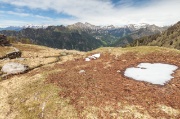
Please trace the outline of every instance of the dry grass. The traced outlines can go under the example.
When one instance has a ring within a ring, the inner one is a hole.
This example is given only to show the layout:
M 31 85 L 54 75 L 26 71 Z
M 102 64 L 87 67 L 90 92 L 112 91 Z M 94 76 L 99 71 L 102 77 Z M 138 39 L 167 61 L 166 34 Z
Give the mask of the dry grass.
M 22 59 L 5 60 L 0 62 L 0 66 L 9 61 L 20 62 L 28 65 L 33 68 L 41 64 L 45 65 L 35 69 L 25 74 L 13 76 L 6 80 L 2 80 L 0 83 L 0 118 L 5 119 L 38 119 L 42 118 L 47 119 L 97 119 L 101 118 L 106 119 L 144 119 L 167 118 L 178 119 L 180 114 L 178 95 L 180 91 L 179 86 L 178 78 L 180 75 L 179 69 L 174 75 L 175 78 L 170 83 L 163 87 L 155 86 L 147 83 L 134 81 L 134 80 L 127 79 L 116 71 L 119 70 L 123 73 L 123 69 L 131 65 L 136 65 L 137 62 L 144 61 L 157 62 L 162 61 L 180 66 L 180 62 L 178 58 L 180 55 L 180 51 L 165 48 L 153 47 L 122 48 L 102 48 L 86 53 L 75 51 L 58 50 L 56 49 L 32 45 L 16 44 L 15 47 L 19 48 L 22 52 L 23 61 Z M 100 59 L 89 62 L 85 62 L 83 58 L 91 54 L 100 52 L 102 54 Z M 79 74 L 79 70 L 85 70 L 85 74 Z M 59 61 L 56 60 L 60 57 Z M 171 95 L 173 97 L 167 97 Z
M 37 81 L 29 83 L 21 87 L 22 92 L 15 92 L 9 100 L 9 103 L 12 103 L 11 108 L 12 106 L 12 110 L 15 110 L 21 113 L 15 118 L 20 119 L 18 118 L 37 119 L 41 118 L 48 119 L 50 118 L 55 119 L 59 119 L 63 117 L 75 117 L 76 115 L 76 111 L 73 106 L 69 105 L 69 101 L 70 100 L 66 99 L 59 98 L 58 91 L 59 93 L 59 88 L 56 86 L 48 84 L 46 84 L 42 81 L 41 80 L 37 80 Z M 58 113 L 59 110 L 63 111 L 60 113 Z
M 179 114 L 180 116 L 180 111 L 169 106 L 163 105 L 158 105 L 160 110 L 164 111 L 164 112 L 173 117 L 178 117 Z
M 37 45 L 25 44 L 17 43 L 19 44 L 13 44 L 13 46 L 19 48 L 19 50 L 24 51 L 38 52 L 38 51 L 48 48 L 46 47 Z M 50 49 L 49 47 L 48 49 Z
M 175 49 L 171 49 L 163 47 L 153 46 L 140 46 L 136 47 L 130 47 L 126 48 L 116 47 L 105 47 L 94 50 L 89 52 L 90 53 L 98 53 L 96 52 L 105 53 L 109 53 L 113 55 L 119 55 L 129 52 L 137 53 L 139 55 L 144 55 L 149 54 L 155 52 L 160 52 L 169 53 L 167 52 L 176 53 L 180 53 L 180 51 Z
M 49 48 L 42 46 L 26 44 L 13 44 L 13 46 L 17 48 L 21 51 L 22 51 L 22 57 L 20 58 L 14 59 L 8 60 L 10 59 L 4 60 L 0 60 L 0 67 L 2 67 L 5 63 L 10 62 L 16 62 L 28 65 L 29 67 L 33 69 L 34 68 L 55 62 L 61 61 L 61 60 L 65 61 L 75 59 L 73 58 L 78 57 L 84 54 L 85 53 L 77 51 L 69 50 L 70 51 L 65 50 L 61 50 L 57 49 Z M 9 49 L 12 49 L 8 47 L 6 51 L 6 48 L 2 48 L 3 52 L 1 53 L 0 54 L 3 55 L 3 53 L 7 53 L 8 48 Z
M 53 74 L 48 77 L 49 82 L 57 85 L 64 90 L 60 91 L 60 96 L 64 98 L 70 98 L 71 102 L 79 113 L 79 118 L 167 118 L 169 117 L 174 118 L 178 118 L 177 112 L 179 113 L 180 109 L 179 90 L 179 82 L 178 80 L 180 76 L 178 72 L 179 70 L 174 74 L 174 79 L 166 85 L 162 87 L 157 85 L 153 85 L 149 83 L 132 80 L 128 78 L 124 77 L 123 72 L 127 67 L 134 66 L 141 62 L 151 62 L 149 63 L 157 62 L 174 64 L 180 67 L 180 55 L 179 51 L 173 50 L 169 50 L 166 48 L 150 47 L 139 47 L 136 49 L 129 49 L 113 48 L 110 53 L 108 48 L 90 52 L 85 56 L 95 53 L 99 52 L 102 54 L 100 59 L 88 62 L 86 62 L 82 59 L 78 59 L 74 61 L 70 61 L 63 64 L 57 65 L 53 68 L 62 68 L 65 70 Z M 177 111 L 172 112 L 175 115 L 166 113 L 158 107 L 157 103 L 160 103 Z M 79 74 L 79 70 L 85 70 L 85 74 Z M 118 106 L 118 102 L 121 102 L 123 106 L 121 107 Z M 106 105 L 106 101 L 110 101 L 110 104 Z M 120 70 L 120 74 L 116 71 Z M 108 109 L 112 111 L 107 112 Z M 150 49 L 154 48 L 154 50 Z M 127 102 L 126 104 L 123 102 Z
M 21 76 L 11 78 L 11 81 L 5 81 L 1 82 L 1 86 L 0 91 L 2 92 L 0 101 L 3 108 L 0 109 L 0 114 L 1 118 L 14 119 L 37 119 L 42 118 L 47 119 L 52 118 L 50 119 L 72 118 L 77 116 L 76 110 L 75 110 L 73 106 L 69 104 L 69 99 L 64 99 L 60 98 L 58 94 L 60 90 L 57 86 L 50 84 L 48 84 L 44 83 L 45 76 L 44 78 L 42 74 L 38 74 L 31 77 Z
M 6 53 L 13 51 L 14 50 L 10 47 L 4 47 L 0 46 L 0 57 L 2 57 L 6 55 Z
M 73 51 L 59 50 L 51 48 L 44 47 L 31 45 L 21 44 L 15 44 L 14 46 L 22 51 L 22 58 L 15 59 L 9 60 L 0 60 L 0 66 L 2 66 L 8 62 L 17 62 L 25 64 L 32 68 L 36 67 L 40 65 L 45 65 L 33 70 L 26 74 L 22 74 L 17 76 L 13 76 L 12 78 L 5 80 L 0 81 L 0 102 L 1 100 L 0 118 L 15 119 L 37 119 L 42 118 L 47 119 L 52 118 L 56 119 L 69 118 L 75 118 L 77 115 L 76 111 L 73 106 L 69 103 L 69 99 L 60 98 L 58 94 L 60 90 L 56 85 L 50 84 L 45 83 L 46 76 L 49 74 L 61 71 L 61 69 L 48 70 L 49 68 L 54 66 L 53 62 L 61 63 L 69 60 L 73 60 L 75 56 L 76 57 L 82 56 L 83 52 Z M 6 50 L 3 49 L 5 54 Z
M 120 102 L 118 103 L 122 105 L 120 105 L 115 108 L 112 105 L 108 105 L 108 104 L 104 107 L 96 107 L 92 106 L 86 107 L 82 113 L 82 117 L 86 118 L 87 119 L 99 119 L 99 117 L 100 117 L 104 119 L 122 119 L 126 118 L 131 119 L 152 119 L 154 118 L 150 116 L 147 111 L 139 106 L 135 105 L 121 104 Z

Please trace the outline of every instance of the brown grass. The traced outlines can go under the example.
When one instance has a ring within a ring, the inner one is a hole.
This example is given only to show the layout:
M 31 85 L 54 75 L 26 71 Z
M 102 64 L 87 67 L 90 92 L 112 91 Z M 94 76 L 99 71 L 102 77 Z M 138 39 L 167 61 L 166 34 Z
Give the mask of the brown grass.
M 6 55 L 6 53 L 13 51 L 14 50 L 10 47 L 4 47 L 0 46 L 0 57 L 2 57 Z
M 121 48 L 102 48 L 86 53 L 74 51 L 59 50 L 43 47 L 18 44 L 16 47 L 22 50 L 24 60 L 19 62 L 27 64 L 33 67 L 38 65 L 43 62 L 44 62 L 43 66 L 35 69 L 25 74 L 13 76 L 6 80 L 2 80 L 0 83 L 0 107 L 0 118 L 14 119 L 37 119 L 41 118 L 48 119 L 101 119 L 143 119 L 168 118 L 176 119 L 180 118 L 180 81 L 179 83 L 180 75 L 180 68 L 172 75 L 176 77 L 164 86 L 155 85 L 145 82 L 136 81 L 123 76 L 123 72 L 127 67 L 134 66 L 141 62 L 160 62 L 173 64 L 180 67 L 180 51 L 164 48 L 153 47 Z M 97 53 L 101 51 L 101 56 L 99 59 L 89 62 L 85 62 L 83 58 L 94 53 Z M 60 61 L 49 64 L 49 62 L 53 61 L 60 56 Z M 79 70 L 85 70 L 85 73 L 80 74 Z M 18 59 L 10 60 L 11 61 L 18 61 Z M 7 62 L 2 60 L 1 64 Z M 38 52 L 32 52 L 36 50 Z
M 128 114 L 128 118 L 139 118 L 138 115 L 142 118 L 145 117 L 150 118 L 178 118 L 180 107 L 180 92 L 179 88 L 180 84 L 179 80 L 180 74 L 179 68 L 174 75 L 175 77 L 174 79 L 164 86 L 154 85 L 145 82 L 141 82 L 130 79 L 123 76 L 123 72 L 127 67 L 134 66 L 141 62 L 148 62 L 153 63 L 157 62 L 174 64 L 180 68 L 180 54 L 177 54 L 177 52 L 171 52 L 163 51 L 161 52 L 152 52 L 140 55 L 134 52 L 124 53 L 118 56 L 107 53 L 103 53 L 100 59 L 89 62 L 86 62 L 82 59 L 78 59 L 75 61 L 70 61 L 60 65 L 56 65 L 54 68 L 58 69 L 63 67 L 64 70 L 60 72 L 51 74 L 48 78 L 50 83 L 56 84 L 63 90 L 59 92 L 60 97 L 67 98 L 71 98 L 71 104 L 75 107 L 79 114 L 79 118 L 93 117 L 102 118 L 112 118 L 111 115 L 113 115 L 115 119 L 119 117 L 126 118 Z M 176 111 L 172 111 L 174 115 L 159 109 L 157 105 L 165 105 Z M 128 108 L 127 114 L 125 113 L 121 114 L 121 116 L 117 110 L 127 110 L 118 105 L 119 101 L 124 106 L 130 105 L 130 109 Z M 111 106 L 113 113 L 111 111 L 107 112 L 104 110 L 106 106 Z M 79 74 L 79 70 L 85 70 L 85 74 Z M 133 104 L 135 107 L 139 106 L 144 108 L 142 109 L 136 108 L 132 108 Z M 121 70 L 121 75 L 116 71 Z M 108 101 L 109 105 L 106 104 Z

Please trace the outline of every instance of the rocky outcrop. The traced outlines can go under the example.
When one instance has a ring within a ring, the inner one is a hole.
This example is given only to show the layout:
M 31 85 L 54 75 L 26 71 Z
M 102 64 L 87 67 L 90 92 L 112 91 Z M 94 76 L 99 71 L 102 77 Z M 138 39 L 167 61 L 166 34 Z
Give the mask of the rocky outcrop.
M 5 35 L 1 35 L 0 33 L 0 46 L 9 46 L 10 45 L 9 41 L 8 41 L 6 36 Z
M 15 50 L 7 53 L 6 54 L 6 55 L 0 57 L 0 59 L 4 59 L 7 58 L 11 59 L 20 58 L 22 54 L 22 52 L 18 49 L 14 47 L 11 47 Z
M 19 51 L 12 51 L 14 52 L 10 52 L 6 54 L 6 58 L 13 59 L 21 57 L 21 54 L 23 54 Z
M 13 59 L 21 57 L 21 53 L 22 55 L 21 51 L 18 51 L 20 50 L 14 47 L 14 51 L 12 52 L 7 53 L 5 57 L 11 59 Z

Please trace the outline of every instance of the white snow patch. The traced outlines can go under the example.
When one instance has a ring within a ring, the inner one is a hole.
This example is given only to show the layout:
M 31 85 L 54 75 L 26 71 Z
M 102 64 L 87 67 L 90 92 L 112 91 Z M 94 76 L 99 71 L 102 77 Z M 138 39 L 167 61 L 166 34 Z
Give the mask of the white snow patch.
M 97 58 L 93 56 L 88 56 L 88 57 L 91 61 L 91 59 L 95 59 Z
M 85 58 L 85 61 L 90 61 L 90 58 Z
M 99 53 L 92 55 L 92 57 L 99 58 L 100 57 L 100 53 Z
M 100 53 L 98 53 L 87 57 L 86 59 L 85 57 L 85 61 L 89 61 L 93 59 L 94 60 L 99 58 L 100 57 Z
M 80 74 L 85 73 L 85 70 L 80 70 L 79 72 Z
M 177 69 L 178 69 L 178 67 L 174 65 L 158 63 L 141 63 L 136 67 L 127 68 L 124 73 L 125 76 L 132 78 L 136 80 L 149 82 L 153 84 L 165 85 L 164 84 L 168 81 L 172 79 L 170 78 L 174 78 L 170 75 Z

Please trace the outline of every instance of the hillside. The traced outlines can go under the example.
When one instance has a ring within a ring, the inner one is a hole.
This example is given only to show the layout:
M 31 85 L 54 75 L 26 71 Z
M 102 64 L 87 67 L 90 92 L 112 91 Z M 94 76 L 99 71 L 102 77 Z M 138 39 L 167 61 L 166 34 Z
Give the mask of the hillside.
M 131 24 L 123 26 L 120 27 L 111 25 L 107 26 L 96 26 L 89 23 L 83 23 L 80 22 L 67 26 L 69 29 L 74 30 L 84 31 L 90 34 L 97 39 L 101 40 L 105 42 L 107 46 L 123 46 L 129 43 L 132 43 L 133 41 L 134 40 L 140 38 L 144 36 L 147 36 L 155 34 L 160 33 L 168 28 L 169 27 L 159 27 L 155 25 L 143 24 L 135 25 L 137 24 Z
M 2 31 L 0 31 L 0 33 L 8 36 L 9 41 L 16 41 L 24 43 L 30 43 L 47 46 L 50 47 L 64 49 L 73 49 L 83 51 L 87 51 L 92 50 L 98 48 L 102 46 L 123 46 L 127 44 L 131 43 L 136 39 L 141 37 L 150 35 L 158 33 L 160 33 L 168 27 L 159 27 L 155 25 L 143 24 L 138 25 L 132 24 L 127 25 L 123 26 L 120 27 L 111 25 L 107 26 L 96 26 L 89 23 L 83 23 L 79 22 L 74 24 L 66 26 L 34 26 L 29 26 L 29 25 L 22 27 L 7 27 L 7 29 Z M 22 29 L 16 30 L 16 29 L 20 28 Z
M 1 31 L 0 33 L 8 36 L 9 37 L 16 37 L 15 40 L 20 41 L 20 39 L 29 39 L 29 42 L 31 42 L 35 44 L 51 47 L 55 48 L 64 49 L 73 49 L 83 51 L 87 51 L 95 49 L 99 47 L 103 46 L 103 43 L 99 40 L 96 39 L 92 36 L 85 32 L 73 31 L 70 30 L 63 26 L 50 26 L 45 29 L 40 28 L 40 29 L 27 28 L 20 31 Z
M 152 119 L 163 118 L 167 119 L 169 118 L 176 119 L 180 118 L 180 81 L 179 83 L 180 71 L 179 67 L 174 73 L 172 80 L 163 85 L 157 85 L 142 81 L 137 81 L 124 76 L 124 72 L 126 68 L 134 66 L 141 62 L 162 63 L 172 64 L 180 67 L 180 51 L 172 49 L 156 47 L 142 47 L 120 48 L 115 48 L 111 47 L 105 48 L 101 48 L 88 52 L 82 52 L 70 50 L 61 50 L 34 45 L 20 44 L 13 44 L 13 46 L 19 49 L 22 53 L 22 57 L 15 59 L 6 59 L 0 60 L 0 68 L 7 62 L 17 62 L 28 65 L 32 69 L 23 74 L 20 74 L 9 76 L 5 79 L 0 81 L 0 107 L 0 118 L 15 119 L 37 119 L 41 118 L 48 119 L 60 119 L 64 118 L 75 119 L 90 119 L 99 118 L 108 119 L 112 118 L 135 119 Z M 98 59 L 87 62 L 84 60 L 86 57 L 99 52 L 102 55 Z M 0 47 L 1 50 L 8 53 L 12 47 Z
M 132 46 L 138 46 L 136 45 L 141 46 L 145 45 L 152 46 L 159 46 L 173 48 L 180 49 L 180 22 L 177 23 L 171 27 L 167 29 L 167 30 L 160 34 L 153 35 L 146 37 L 141 38 L 135 41 L 130 45 Z
M 144 37 L 151 36 L 149 35 L 159 34 L 166 30 L 168 27 L 160 27 L 153 25 L 149 25 L 149 26 L 144 28 L 140 28 L 140 29 L 133 32 L 117 40 L 113 43 L 110 45 L 115 47 L 119 46 L 117 47 L 121 46 L 124 46 L 131 43 L 137 39 Z

